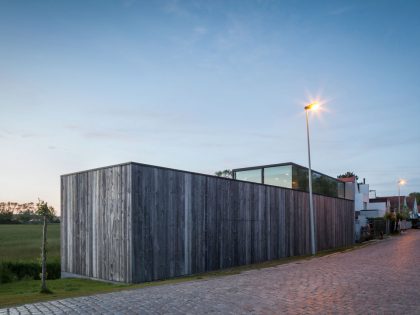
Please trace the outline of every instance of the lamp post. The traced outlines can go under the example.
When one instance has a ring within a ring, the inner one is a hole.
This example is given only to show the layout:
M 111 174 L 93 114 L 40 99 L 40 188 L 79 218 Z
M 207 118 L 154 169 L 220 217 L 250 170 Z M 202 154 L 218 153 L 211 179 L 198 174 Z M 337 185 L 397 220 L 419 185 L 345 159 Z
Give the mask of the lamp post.
M 407 182 L 403 179 L 399 179 L 401 180 L 398 180 L 397 185 L 398 183 L 398 212 L 399 214 L 401 210 L 400 209 L 401 202 L 400 201 L 400 194 L 401 196 L 400 192 L 401 186 L 405 184 Z M 395 227 L 395 231 L 397 228 L 397 216 L 396 214 Z
M 306 117 L 307 137 L 308 151 L 308 171 L 309 191 L 309 195 L 310 217 L 310 221 L 311 243 L 311 254 L 314 255 L 316 254 L 315 230 L 314 221 L 313 197 L 312 190 L 312 180 L 311 167 L 310 144 L 309 122 L 308 115 L 308 111 L 313 110 L 319 109 L 319 105 L 316 101 L 315 103 L 308 104 L 304 109 L 305 109 Z
M 399 196 L 398 203 L 398 210 L 399 214 L 401 212 L 400 205 L 401 204 L 400 201 L 400 190 L 402 185 L 405 185 L 406 181 L 404 179 L 400 179 L 398 182 L 398 198 Z

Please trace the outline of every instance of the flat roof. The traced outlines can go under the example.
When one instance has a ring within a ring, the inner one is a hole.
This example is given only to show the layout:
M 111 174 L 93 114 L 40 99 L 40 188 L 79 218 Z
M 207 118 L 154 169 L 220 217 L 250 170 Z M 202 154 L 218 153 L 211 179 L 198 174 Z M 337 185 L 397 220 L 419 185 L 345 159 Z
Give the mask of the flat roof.
M 196 175 L 221 179 L 221 180 L 236 181 L 247 183 L 255 185 L 268 186 L 276 188 L 283 189 L 291 190 L 309 193 L 303 190 L 277 186 L 268 184 L 258 183 L 251 182 L 232 178 L 222 177 L 214 175 L 200 173 L 176 169 L 148 164 L 130 161 L 123 163 L 110 165 L 102 167 L 95 168 L 79 171 L 74 172 L 61 175 L 60 177 L 63 177 L 75 175 L 101 170 L 109 168 L 125 166 L 130 165 L 137 165 L 141 166 L 167 170 L 179 172 Z M 340 197 L 334 197 L 321 194 L 313 192 L 314 195 L 318 195 L 323 196 L 328 198 L 345 199 L 343 200 L 353 201 L 353 200 Z M 293 163 L 283 163 L 281 164 L 275 164 L 272 166 L 281 165 L 288 165 L 292 164 L 301 167 L 300 165 Z M 329 177 L 331 176 L 325 175 Z

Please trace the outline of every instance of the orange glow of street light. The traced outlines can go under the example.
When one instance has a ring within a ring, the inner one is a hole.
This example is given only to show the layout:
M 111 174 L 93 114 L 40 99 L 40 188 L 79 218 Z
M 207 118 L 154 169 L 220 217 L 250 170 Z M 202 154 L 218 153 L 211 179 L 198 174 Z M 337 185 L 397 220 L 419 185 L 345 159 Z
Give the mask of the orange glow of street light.
M 307 110 L 311 110 L 315 111 L 319 109 L 320 107 L 320 106 L 319 102 L 312 102 L 314 103 L 309 103 L 311 104 L 306 105 L 304 109 Z

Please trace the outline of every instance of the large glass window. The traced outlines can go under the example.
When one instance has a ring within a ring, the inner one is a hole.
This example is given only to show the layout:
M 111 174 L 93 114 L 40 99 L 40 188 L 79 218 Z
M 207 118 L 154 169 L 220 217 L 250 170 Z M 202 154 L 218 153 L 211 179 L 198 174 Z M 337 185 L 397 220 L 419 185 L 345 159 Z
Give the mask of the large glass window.
M 339 189 L 343 195 L 344 191 L 344 187 L 339 185 L 342 183 L 338 183 L 335 179 L 329 177 L 321 174 L 315 171 L 312 171 L 312 188 L 314 193 L 316 193 L 333 197 L 337 197 L 339 193 Z M 308 182 L 308 169 L 296 166 L 293 166 L 293 175 L 292 188 L 305 191 L 309 191 Z
M 292 165 L 283 165 L 239 171 L 235 171 L 235 179 L 257 183 L 262 183 L 275 186 L 294 189 L 309 192 L 308 181 L 308 169 L 306 168 L 291 164 Z M 314 171 L 312 171 L 312 188 L 314 193 L 327 196 L 344 198 L 349 199 L 347 185 L 333 178 Z
M 290 165 L 286 165 L 284 166 L 280 166 L 265 168 L 264 171 L 264 184 L 272 185 L 277 186 L 288 188 L 292 188 L 292 166 Z
M 308 169 L 300 167 L 293 165 L 293 173 L 292 188 L 295 189 L 300 190 L 307 191 L 309 190 L 308 185 Z
M 257 183 L 262 183 L 262 170 L 260 169 L 253 169 L 255 170 L 250 170 L 238 171 L 235 173 L 236 179 L 246 181 Z
M 312 172 L 312 176 L 313 192 L 316 193 L 329 196 L 336 197 L 337 197 L 337 181 L 329 177 L 320 174 L 316 172 Z
M 345 190 L 344 192 L 345 187 L 345 183 L 341 182 L 337 182 L 337 185 L 338 197 L 343 198 L 345 198 Z

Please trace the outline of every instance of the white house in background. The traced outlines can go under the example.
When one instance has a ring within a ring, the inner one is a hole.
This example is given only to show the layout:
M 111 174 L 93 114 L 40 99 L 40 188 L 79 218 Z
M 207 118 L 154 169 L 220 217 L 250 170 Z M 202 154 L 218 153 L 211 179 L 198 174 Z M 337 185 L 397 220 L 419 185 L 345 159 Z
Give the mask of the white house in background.
M 345 183 L 345 195 L 346 199 L 354 199 L 354 211 L 363 211 L 368 210 L 369 198 L 369 184 L 366 184 L 365 179 L 363 179 L 363 183 L 357 183 L 356 177 L 352 177 L 348 178 L 339 178 L 337 179 Z
M 395 212 L 398 211 L 398 204 L 402 209 L 404 206 L 409 208 L 411 218 L 419 218 L 419 212 L 416 198 L 412 197 L 399 196 L 379 197 L 376 196 L 376 191 L 369 190 L 369 184 L 366 183 L 364 178 L 362 183 L 357 183 L 356 177 L 351 177 L 349 178 L 339 178 L 337 179 L 345 183 L 345 199 L 354 199 L 355 223 L 355 239 L 357 242 L 360 238 L 360 232 L 362 227 L 368 224 L 368 219 L 385 217 L 384 216 L 387 211 Z
M 383 210 L 393 212 L 398 212 L 398 206 L 401 210 L 405 207 L 407 207 L 411 213 L 418 213 L 418 206 L 415 197 L 399 196 L 386 196 L 384 197 L 377 197 L 372 199 L 371 198 L 369 202 L 371 209 L 379 210 L 383 213 Z
M 369 184 L 366 184 L 365 179 L 363 179 L 363 183 L 357 183 L 356 177 L 351 177 L 349 178 L 339 178 L 337 179 L 345 183 L 345 198 L 354 200 L 355 222 L 355 240 L 358 241 L 360 240 L 360 235 L 361 227 L 368 224 L 368 218 L 377 217 L 377 213 L 369 211 Z
M 373 199 L 369 201 L 367 209 L 366 214 L 369 217 L 383 217 L 388 210 L 389 212 L 390 206 L 390 202 L 389 200 L 381 201 L 375 201 L 375 199 Z

